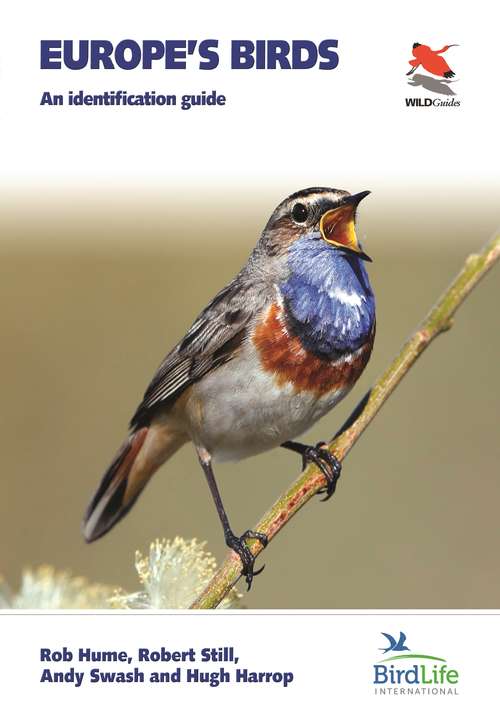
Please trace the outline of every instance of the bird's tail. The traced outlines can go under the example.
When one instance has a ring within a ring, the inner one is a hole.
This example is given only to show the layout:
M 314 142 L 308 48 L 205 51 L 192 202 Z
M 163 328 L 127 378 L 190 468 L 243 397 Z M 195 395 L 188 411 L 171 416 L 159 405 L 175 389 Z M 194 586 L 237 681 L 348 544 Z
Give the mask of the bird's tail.
M 103 478 L 88 507 L 83 520 L 83 534 L 86 541 L 91 542 L 106 534 L 131 508 L 153 473 L 186 441 L 177 434 L 172 433 L 156 424 L 133 431 L 119 449 Z

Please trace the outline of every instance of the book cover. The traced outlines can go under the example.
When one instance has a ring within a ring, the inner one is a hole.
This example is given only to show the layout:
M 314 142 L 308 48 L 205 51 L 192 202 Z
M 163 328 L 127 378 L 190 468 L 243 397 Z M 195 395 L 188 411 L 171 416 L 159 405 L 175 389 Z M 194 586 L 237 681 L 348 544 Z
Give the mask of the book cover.
M 494 696 L 494 647 L 499 630 L 498 333 L 498 99 L 495 85 L 497 13 L 490 3 L 330 3 L 204 3 L 46 2 L 5 7 L 0 32 L 0 207 L 3 479 L 0 485 L 0 619 L 5 650 L 1 660 L 4 697 L 65 716 L 69 689 L 80 688 L 76 717 L 118 708 L 125 717 L 138 713 L 151 699 L 175 710 L 213 714 L 235 704 L 242 717 L 278 707 L 294 716 L 311 708 L 312 695 L 335 710 L 386 716 L 426 712 L 468 716 L 481 697 Z

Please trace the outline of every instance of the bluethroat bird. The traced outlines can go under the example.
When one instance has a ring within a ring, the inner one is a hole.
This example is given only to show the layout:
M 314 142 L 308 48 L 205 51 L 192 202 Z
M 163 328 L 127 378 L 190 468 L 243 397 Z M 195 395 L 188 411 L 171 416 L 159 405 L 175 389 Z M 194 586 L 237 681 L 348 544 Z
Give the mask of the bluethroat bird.
M 242 271 L 200 313 L 184 337 L 162 361 L 131 421 L 129 433 L 104 476 L 85 514 L 83 532 L 89 543 L 105 534 L 130 510 L 153 473 L 187 442 L 192 441 L 204 472 L 223 527 L 226 544 L 239 555 L 249 589 L 254 575 L 254 558 L 245 540 L 252 537 L 267 545 L 266 535 L 249 531 L 238 537 L 231 529 L 213 473 L 212 460 L 238 460 L 280 446 L 302 454 L 303 466 L 310 460 L 320 467 L 326 478 L 326 499 L 333 495 L 340 472 L 340 464 L 322 442 L 312 447 L 294 440 L 346 396 L 366 366 L 372 350 L 375 331 L 375 301 L 364 263 L 369 260 L 355 234 L 355 220 L 358 204 L 369 192 L 354 194 L 330 188 L 310 188 L 291 195 L 276 208 Z

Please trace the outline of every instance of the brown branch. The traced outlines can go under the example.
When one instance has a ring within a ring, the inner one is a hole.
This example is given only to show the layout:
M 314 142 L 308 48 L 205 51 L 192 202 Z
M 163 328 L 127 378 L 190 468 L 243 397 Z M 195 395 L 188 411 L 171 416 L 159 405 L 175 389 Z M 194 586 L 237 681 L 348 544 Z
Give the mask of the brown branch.
M 450 286 L 434 306 L 420 326 L 405 344 L 398 355 L 368 393 L 329 445 L 329 449 L 340 461 L 344 458 L 376 415 L 384 403 L 418 358 L 434 338 L 451 327 L 453 315 L 472 290 L 500 257 L 500 235 L 486 245 L 479 254 L 469 256 L 460 272 Z M 325 487 L 324 477 L 314 465 L 310 465 L 266 513 L 253 530 L 267 534 L 270 542 L 292 517 L 321 489 Z M 237 554 L 230 551 L 221 567 L 192 606 L 195 610 L 215 608 L 241 576 L 241 563 Z M 249 542 L 252 553 L 256 556 L 262 551 L 262 546 L 257 540 Z

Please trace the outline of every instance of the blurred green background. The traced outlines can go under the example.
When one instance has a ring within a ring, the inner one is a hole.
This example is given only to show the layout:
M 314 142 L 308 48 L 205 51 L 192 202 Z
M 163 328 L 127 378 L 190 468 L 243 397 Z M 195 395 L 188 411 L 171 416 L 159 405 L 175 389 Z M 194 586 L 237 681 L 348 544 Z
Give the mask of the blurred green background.
M 126 431 L 128 421 L 162 356 L 177 342 L 201 308 L 243 265 L 278 197 L 269 194 L 241 208 L 237 198 L 228 205 L 220 198 L 193 210 L 164 198 L 59 199 L 55 202 L 5 202 L 2 208 L 0 254 L 2 411 L 1 415 L 2 479 L 0 486 L 0 572 L 16 588 L 23 567 L 46 563 L 131 590 L 135 588 L 134 552 L 158 536 L 203 538 L 220 561 L 225 552 L 221 528 L 194 451 L 187 445 L 156 475 L 129 516 L 103 539 L 87 547 L 80 536 L 80 523 L 86 504 Z M 244 601 L 251 608 L 441 608 L 498 607 L 500 594 L 499 467 L 499 268 L 489 275 L 460 310 L 452 331 L 438 339 L 418 362 L 347 459 L 337 495 L 326 505 L 314 500 L 286 527 L 257 562 L 267 566 Z M 360 236 L 375 261 L 369 268 L 377 299 L 378 329 L 373 358 L 352 394 L 304 438 L 311 441 L 330 438 L 458 270 L 468 252 L 480 247 L 495 229 L 496 209 L 458 203 L 425 211 L 413 201 L 396 208 L 369 198 L 360 213 Z M 239 532 L 251 527 L 298 473 L 299 459 L 279 449 L 241 463 L 215 466 L 232 527 Z

